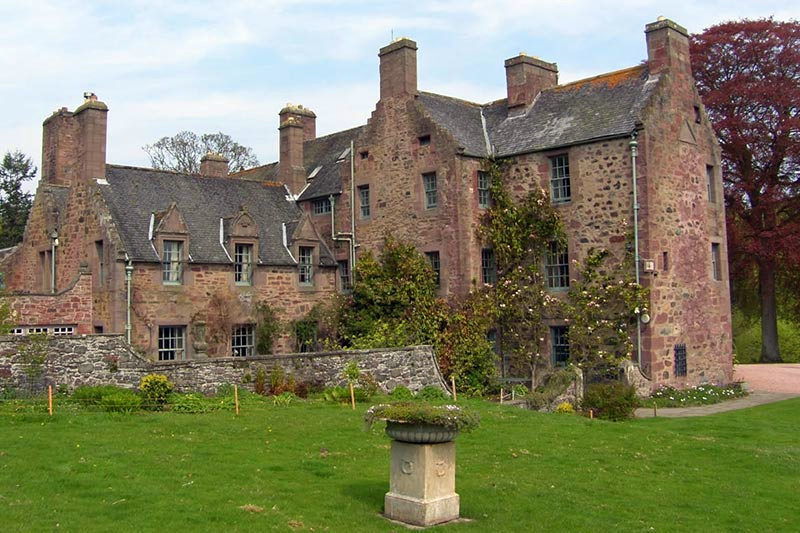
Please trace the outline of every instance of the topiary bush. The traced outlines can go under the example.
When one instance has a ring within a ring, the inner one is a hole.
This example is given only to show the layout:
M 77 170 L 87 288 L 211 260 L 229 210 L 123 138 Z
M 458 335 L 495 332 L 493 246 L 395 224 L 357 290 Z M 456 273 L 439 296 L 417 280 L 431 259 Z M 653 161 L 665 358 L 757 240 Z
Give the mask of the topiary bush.
M 595 417 L 607 420 L 618 421 L 632 418 L 636 409 L 640 405 L 634 386 L 618 383 L 608 383 L 592 384 L 586 387 L 582 408 L 584 412 L 592 411 Z
M 174 385 L 165 375 L 157 374 L 150 374 L 141 379 L 140 388 L 143 404 L 146 409 L 161 410 L 167 402 L 169 395 L 174 390 Z

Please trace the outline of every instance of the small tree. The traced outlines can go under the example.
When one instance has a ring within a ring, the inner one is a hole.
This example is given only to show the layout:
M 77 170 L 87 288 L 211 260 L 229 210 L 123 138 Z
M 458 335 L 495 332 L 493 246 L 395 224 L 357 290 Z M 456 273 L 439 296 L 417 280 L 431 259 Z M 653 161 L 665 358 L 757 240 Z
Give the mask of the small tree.
M 32 160 L 20 151 L 6 152 L 0 167 L 0 248 L 10 247 L 21 242 L 32 202 L 32 194 L 22 191 L 22 184 L 35 178 L 38 169 L 32 164 Z
M 163 137 L 152 145 L 147 145 L 142 148 L 150 158 L 153 168 L 193 174 L 199 173 L 200 169 L 201 158 L 208 153 L 220 154 L 228 159 L 228 166 L 229 172 L 236 172 L 245 168 L 249 168 L 259 165 L 258 161 L 251 148 L 243 146 L 236 142 L 228 135 L 223 133 L 205 134 L 199 136 L 191 131 L 182 131 L 171 137 Z

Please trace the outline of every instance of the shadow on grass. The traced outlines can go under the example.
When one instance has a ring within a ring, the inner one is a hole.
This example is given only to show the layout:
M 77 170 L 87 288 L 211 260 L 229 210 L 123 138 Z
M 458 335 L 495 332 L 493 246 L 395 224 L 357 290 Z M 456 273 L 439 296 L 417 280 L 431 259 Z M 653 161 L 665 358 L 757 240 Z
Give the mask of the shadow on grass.
M 366 480 L 348 484 L 343 487 L 342 493 L 347 496 L 356 500 L 363 504 L 373 508 L 377 514 L 383 513 L 384 497 L 389 490 L 389 485 L 388 480 L 384 481 L 374 481 Z

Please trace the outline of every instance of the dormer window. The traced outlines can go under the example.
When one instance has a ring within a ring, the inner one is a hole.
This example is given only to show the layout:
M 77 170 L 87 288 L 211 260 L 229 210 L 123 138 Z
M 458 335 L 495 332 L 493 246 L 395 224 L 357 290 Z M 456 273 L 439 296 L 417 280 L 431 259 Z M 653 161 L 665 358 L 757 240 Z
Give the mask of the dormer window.
M 421 146 L 426 146 L 430 145 L 431 141 L 431 137 L 428 133 L 427 135 L 420 136 L 418 139 L 420 147 Z
M 167 284 L 178 285 L 182 283 L 183 242 L 174 240 L 163 240 L 162 265 L 162 283 Z

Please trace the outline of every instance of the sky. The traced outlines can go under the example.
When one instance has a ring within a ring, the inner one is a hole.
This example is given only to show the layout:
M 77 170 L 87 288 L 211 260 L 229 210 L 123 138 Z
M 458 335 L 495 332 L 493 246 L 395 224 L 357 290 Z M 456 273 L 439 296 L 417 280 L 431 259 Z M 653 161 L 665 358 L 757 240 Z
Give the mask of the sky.
M 42 121 L 62 106 L 73 110 L 83 103 L 83 92 L 92 91 L 109 106 L 107 162 L 122 165 L 151 166 L 143 146 L 186 129 L 200 134 L 222 132 L 252 149 L 262 165 L 278 159 L 278 111 L 288 103 L 303 105 L 316 113 L 318 137 L 366 123 L 379 97 L 378 50 L 400 36 L 417 41 L 418 89 L 482 103 L 506 97 L 503 61 L 522 52 L 558 64 L 560 84 L 639 64 L 646 56 L 644 26 L 663 15 L 697 34 L 712 25 L 732 19 L 773 17 L 779 20 L 800 20 L 800 3 L 795 0 L 674 0 L 670 2 L 643 0 L 427 0 L 423 2 L 370 0 L 253 0 L 201 1 L 0 0 L 0 100 L 4 105 L 0 127 L 0 154 L 19 149 L 40 168 Z

